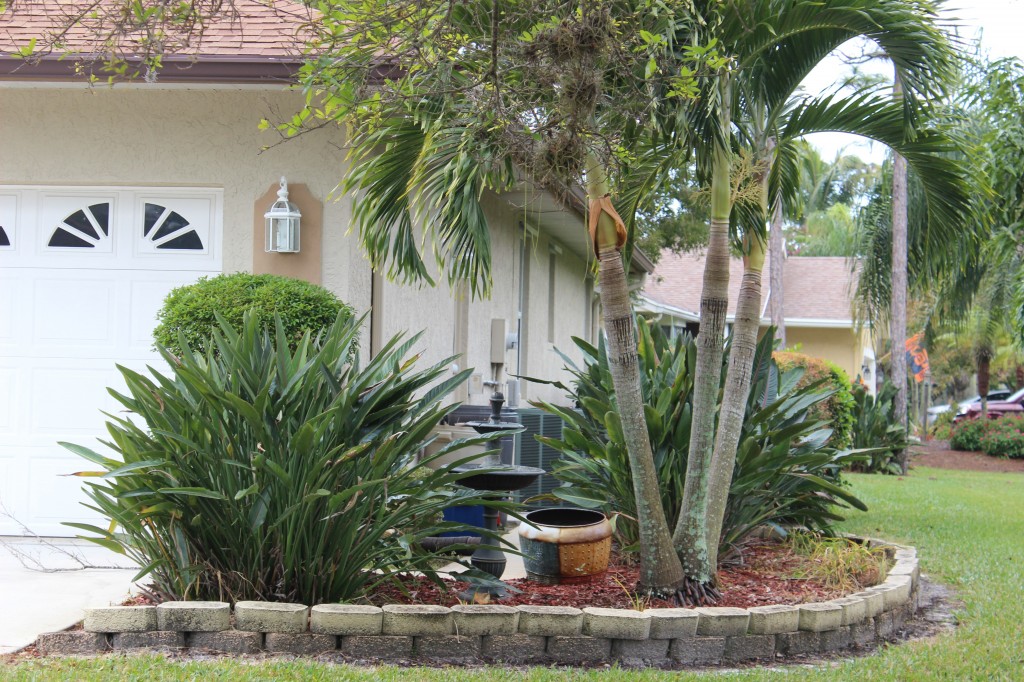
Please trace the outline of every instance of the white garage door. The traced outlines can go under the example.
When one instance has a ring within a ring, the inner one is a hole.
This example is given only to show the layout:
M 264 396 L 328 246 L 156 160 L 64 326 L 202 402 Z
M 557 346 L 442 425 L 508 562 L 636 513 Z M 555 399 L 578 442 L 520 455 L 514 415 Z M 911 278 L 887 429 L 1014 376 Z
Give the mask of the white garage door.
M 66 475 L 91 467 L 59 446 L 57 441 L 70 441 L 105 451 L 96 439 L 106 435 L 102 410 L 114 412 L 120 407 L 107 393 L 107 387 L 123 387 L 115 362 L 143 372 L 147 364 L 163 368 L 161 359 L 151 348 L 156 309 L 172 288 L 221 271 L 221 232 L 222 194 L 219 190 L 150 188 L 65 188 L 1 186 L 0 191 L 0 534 L 21 534 L 26 527 L 39 535 L 74 535 L 61 521 L 96 521 L 94 514 L 80 505 L 82 479 Z

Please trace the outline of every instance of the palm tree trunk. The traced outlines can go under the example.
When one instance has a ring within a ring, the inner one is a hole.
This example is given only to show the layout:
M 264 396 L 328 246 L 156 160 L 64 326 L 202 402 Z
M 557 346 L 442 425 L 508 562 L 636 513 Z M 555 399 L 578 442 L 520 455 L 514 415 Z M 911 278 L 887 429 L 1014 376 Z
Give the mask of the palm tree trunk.
M 782 228 L 783 221 L 782 200 L 781 194 L 777 198 L 769 234 L 770 268 L 770 311 L 771 323 L 776 329 L 776 337 L 779 342 L 780 348 L 786 348 L 786 335 L 784 313 L 784 302 L 783 277 L 785 261 L 785 252 Z
M 977 388 L 981 404 L 981 419 L 987 419 L 987 410 L 988 404 L 987 396 L 989 392 L 990 384 L 990 358 L 986 353 L 979 354 L 978 363 Z
M 760 319 L 761 295 L 761 280 L 765 254 L 763 241 L 756 234 L 747 234 L 744 240 L 744 270 L 732 332 L 729 360 L 711 466 L 708 497 L 707 543 L 710 565 L 717 567 L 718 551 L 735 464 L 737 451 L 749 394 Z
M 661 500 L 658 480 L 643 407 L 634 322 L 627 281 L 619 249 L 624 238 L 624 229 L 609 200 L 607 173 L 595 157 L 588 158 L 587 188 L 591 214 L 592 234 L 599 259 L 600 296 L 609 349 L 609 364 L 632 476 L 638 519 L 640 546 L 640 571 L 638 591 L 663 597 L 675 596 L 683 581 L 682 567 L 675 552 Z
M 907 161 L 899 154 L 894 152 L 893 188 L 892 193 L 892 281 L 890 323 L 892 380 L 897 390 L 894 402 L 894 417 L 899 425 L 907 427 L 907 370 L 905 350 L 907 314 Z M 897 457 L 901 472 L 905 475 L 908 470 L 908 452 L 905 447 L 898 452 Z M 894 83 L 894 96 L 898 99 L 902 98 L 902 84 L 897 71 Z
M 728 303 L 729 261 L 729 217 L 731 209 L 730 184 L 731 159 L 728 144 L 731 126 L 730 107 L 731 98 L 729 76 L 723 74 L 720 78 L 721 107 L 720 128 L 723 140 L 717 142 L 714 154 L 711 189 L 711 221 L 700 308 L 700 327 L 698 335 L 690 445 L 682 506 L 673 537 L 673 542 L 681 560 L 685 577 L 684 600 L 694 605 L 718 600 L 719 594 L 714 584 L 715 566 L 711 563 L 707 539 L 708 490 L 716 408 L 721 380 L 724 334 Z
M 711 567 L 717 568 L 718 551 L 735 464 L 738 445 L 749 395 L 761 313 L 761 280 L 765 256 L 764 243 L 759 234 L 749 231 L 743 237 L 744 272 L 738 296 L 731 341 L 731 348 L 710 469 L 706 539 Z M 775 140 L 770 137 L 761 152 L 762 162 L 768 165 L 760 170 L 760 202 L 762 221 L 767 217 L 769 206 L 769 182 L 771 166 L 774 160 Z

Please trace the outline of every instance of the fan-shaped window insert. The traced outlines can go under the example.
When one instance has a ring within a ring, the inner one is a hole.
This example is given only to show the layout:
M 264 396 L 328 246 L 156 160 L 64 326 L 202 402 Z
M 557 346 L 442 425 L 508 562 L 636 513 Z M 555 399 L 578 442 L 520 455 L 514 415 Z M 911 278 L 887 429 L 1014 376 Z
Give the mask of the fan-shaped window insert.
M 0 224 L 0 246 L 10 246 L 11 242 L 3 226 Z
M 152 242 L 157 249 L 170 250 L 201 250 L 205 248 L 199 235 L 195 229 L 191 228 L 189 222 L 178 213 L 157 204 L 146 203 L 144 209 L 143 233 L 145 238 Z
M 64 219 L 62 223 L 56 227 L 49 240 L 48 246 L 53 247 L 86 248 L 95 248 L 100 242 L 109 238 L 110 203 L 98 203 L 76 211 Z

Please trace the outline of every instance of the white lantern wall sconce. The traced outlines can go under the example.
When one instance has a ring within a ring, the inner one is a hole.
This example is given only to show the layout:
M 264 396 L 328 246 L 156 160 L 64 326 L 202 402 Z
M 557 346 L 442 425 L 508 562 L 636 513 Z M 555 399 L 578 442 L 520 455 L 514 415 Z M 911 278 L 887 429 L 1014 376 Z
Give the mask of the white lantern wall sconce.
M 266 234 L 266 252 L 281 253 L 298 253 L 300 249 L 300 232 L 301 214 L 297 206 L 288 199 L 288 188 L 286 178 L 281 176 L 278 198 L 265 214 Z

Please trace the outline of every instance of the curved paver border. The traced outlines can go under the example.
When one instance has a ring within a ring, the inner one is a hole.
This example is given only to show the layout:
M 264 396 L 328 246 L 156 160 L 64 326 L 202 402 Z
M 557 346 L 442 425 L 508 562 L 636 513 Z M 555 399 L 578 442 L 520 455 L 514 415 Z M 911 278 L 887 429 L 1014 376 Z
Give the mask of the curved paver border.
M 145 648 L 186 648 L 227 653 L 288 653 L 296 655 L 317 655 L 333 652 L 354 660 L 408 660 L 426 662 L 594 663 L 610 661 L 643 666 L 713 665 L 829 653 L 855 646 L 863 647 L 890 640 L 917 608 L 920 572 L 916 549 L 874 539 L 855 539 L 884 549 L 894 562 L 883 583 L 854 594 L 826 602 L 748 608 L 649 609 L 642 612 L 623 609 L 485 605 L 475 606 L 359 606 L 328 604 L 313 606 L 248 602 L 237 603 L 231 621 L 226 614 L 231 606 L 222 602 L 168 602 L 155 606 L 93 608 L 87 610 L 82 630 L 42 634 L 36 646 L 43 655 L 87 654 Z

